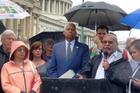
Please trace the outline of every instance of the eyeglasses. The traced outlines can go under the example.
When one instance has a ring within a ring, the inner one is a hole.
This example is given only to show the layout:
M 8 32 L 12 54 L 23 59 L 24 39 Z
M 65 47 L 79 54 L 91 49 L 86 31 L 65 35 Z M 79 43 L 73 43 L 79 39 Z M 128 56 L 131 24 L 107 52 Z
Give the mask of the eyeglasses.
M 110 44 L 113 44 L 113 41 L 102 41 L 103 44 L 108 44 L 106 43 Z
M 37 52 L 37 50 L 41 51 L 43 49 L 41 48 L 37 48 L 32 50 L 36 50 Z
M 24 52 L 28 50 L 25 48 L 18 48 L 17 51 L 20 52 Z

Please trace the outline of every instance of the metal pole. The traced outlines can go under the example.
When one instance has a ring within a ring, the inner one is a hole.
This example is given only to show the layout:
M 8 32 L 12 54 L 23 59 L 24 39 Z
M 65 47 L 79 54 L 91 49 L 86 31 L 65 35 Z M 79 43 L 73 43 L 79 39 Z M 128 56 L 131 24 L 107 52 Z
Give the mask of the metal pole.
M 81 31 L 80 38 L 80 42 L 82 42 L 83 44 L 84 40 L 84 27 L 81 27 Z M 82 0 L 82 5 L 84 2 L 84 0 Z
M 84 43 L 84 27 L 81 27 L 81 31 L 80 36 L 81 34 L 80 38 L 80 42 Z

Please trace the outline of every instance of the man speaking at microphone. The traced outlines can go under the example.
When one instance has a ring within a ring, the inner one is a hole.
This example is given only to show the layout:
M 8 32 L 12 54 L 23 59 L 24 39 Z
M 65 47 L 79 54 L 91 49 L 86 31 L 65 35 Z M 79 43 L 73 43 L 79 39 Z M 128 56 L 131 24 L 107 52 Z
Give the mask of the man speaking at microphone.
M 98 80 L 103 79 L 108 80 L 108 76 L 110 72 L 108 71 L 111 67 L 112 66 L 118 63 L 119 62 L 125 62 L 126 60 L 123 56 L 121 51 L 119 51 L 118 47 L 118 43 L 117 39 L 114 35 L 110 34 L 106 34 L 103 38 L 102 45 L 103 43 L 103 48 L 101 53 L 100 54 L 93 57 L 90 62 L 89 61 L 87 65 L 86 63 L 86 65 L 82 70 L 80 74 L 79 72 L 79 79 L 87 78 L 91 78 L 98 79 Z M 110 93 L 114 93 L 113 91 L 115 91 L 115 92 L 116 93 L 117 93 L 117 89 L 119 90 L 118 93 L 124 93 L 119 91 L 121 91 L 121 90 L 115 87 L 114 89 L 113 87 L 113 90 L 112 89 L 112 85 L 111 85 L 111 92 Z
M 102 44 L 103 42 L 103 47 L 102 52 L 98 55 L 97 55 L 91 59 L 91 61 L 87 64 L 86 65 L 82 70 L 79 76 L 81 77 L 79 78 L 87 78 L 102 79 L 106 78 L 106 72 L 110 67 L 111 65 L 116 63 L 118 61 L 127 61 L 123 58 L 122 53 L 122 52 L 118 50 L 118 43 L 117 39 L 114 35 L 110 34 L 106 34 L 103 39 Z

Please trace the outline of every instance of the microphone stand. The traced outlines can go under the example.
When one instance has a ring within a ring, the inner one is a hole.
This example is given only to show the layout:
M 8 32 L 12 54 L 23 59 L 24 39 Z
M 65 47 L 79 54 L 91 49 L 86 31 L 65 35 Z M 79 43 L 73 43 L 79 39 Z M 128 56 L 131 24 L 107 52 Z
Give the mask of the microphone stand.
M 133 73 L 131 79 L 130 77 L 129 84 L 128 93 L 131 93 L 131 89 L 132 81 L 133 79 L 140 67 L 140 64 L 139 64 Z

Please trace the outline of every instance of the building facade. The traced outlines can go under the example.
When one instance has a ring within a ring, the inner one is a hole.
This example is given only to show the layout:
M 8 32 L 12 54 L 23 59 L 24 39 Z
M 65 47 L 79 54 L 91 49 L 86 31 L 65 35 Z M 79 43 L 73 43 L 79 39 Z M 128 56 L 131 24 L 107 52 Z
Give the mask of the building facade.
M 70 0 L 11 0 L 18 4 L 26 10 L 31 16 L 23 19 L 10 19 L 2 20 L 7 29 L 11 29 L 14 30 L 17 35 L 21 38 L 29 38 L 39 33 L 47 31 L 47 32 L 50 31 L 63 31 L 63 28 L 65 24 L 67 21 L 65 17 L 63 16 L 65 12 L 69 10 L 72 6 L 72 1 Z M 92 37 L 94 34 L 94 32 L 92 30 L 84 28 L 84 42 L 86 43 L 91 47 L 93 43 L 92 41 Z M 77 29 L 79 38 L 80 40 L 81 29 L 77 24 Z

